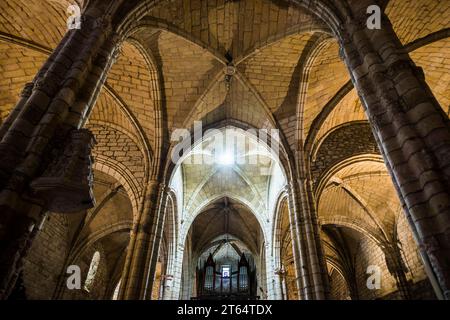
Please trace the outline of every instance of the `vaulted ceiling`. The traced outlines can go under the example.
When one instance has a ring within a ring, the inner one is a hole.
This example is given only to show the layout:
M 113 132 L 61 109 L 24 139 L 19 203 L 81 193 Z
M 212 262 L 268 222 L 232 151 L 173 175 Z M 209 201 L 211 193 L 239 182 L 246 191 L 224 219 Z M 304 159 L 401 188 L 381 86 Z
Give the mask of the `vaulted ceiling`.
M 234 200 L 224 197 L 213 202 L 198 215 L 191 226 L 193 251 L 200 253 L 207 251 L 217 251 L 228 242 L 231 244 L 236 243 L 237 248 L 233 249 L 242 252 L 244 249 L 251 252 L 256 255 L 259 254 L 260 247 L 263 242 L 262 230 L 254 214 L 244 205 Z
M 273 196 L 277 194 L 284 185 L 286 180 L 275 152 L 268 149 L 267 145 L 248 132 L 234 127 L 226 127 L 206 135 L 193 149 L 188 151 L 179 161 L 179 166 L 177 170 L 181 173 L 182 193 L 178 201 L 182 202 L 183 219 L 190 221 L 205 207 L 210 203 L 222 197 L 229 197 L 240 201 L 248 206 L 257 216 L 260 222 L 270 218 L 270 207 L 273 201 Z M 175 187 L 176 182 L 172 181 L 172 186 Z M 271 138 L 267 138 L 267 144 Z
M 348 121 L 365 120 L 361 105 L 351 86 L 346 68 L 339 57 L 337 42 L 332 39 L 326 26 L 313 15 L 287 1 L 252 0 L 246 1 L 186 1 L 176 0 L 157 3 L 150 7 L 141 22 L 141 26 L 123 45 L 121 54 L 110 73 L 92 116 L 91 122 L 109 122 L 138 142 L 144 156 L 154 158 L 161 139 L 155 128 L 159 128 L 155 114 L 162 106 L 166 111 L 166 126 L 169 134 L 174 128 L 187 128 L 196 120 L 212 123 L 231 117 L 257 127 L 275 127 L 281 129 L 291 147 L 297 145 L 299 139 L 317 141 L 334 127 Z M 2 121 L 13 107 L 24 84 L 30 80 L 65 33 L 68 5 L 82 2 L 58 0 L 34 1 L 11 0 L 2 2 L 2 15 L 0 19 L 0 70 L 2 77 L 0 84 L 0 110 Z M 387 5 L 386 10 L 402 42 L 406 45 L 449 27 L 448 3 L 439 1 L 410 1 L 390 0 Z M 448 111 L 448 81 L 444 81 L 449 74 L 445 52 L 448 42 L 445 38 L 423 46 L 415 43 L 411 50 L 411 57 L 424 69 L 427 79 L 443 108 Z M 230 84 L 226 84 L 224 71 L 227 63 L 232 63 L 235 68 Z M 308 72 L 306 93 L 302 98 L 300 94 L 302 74 Z M 300 99 L 304 99 L 302 108 L 297 111 Z
M 156 1 L 146 9 L 138 27 L 122 45 L 120 53 L 107 78 L 87 125 L 96 135 L 98 143 L 95 149 L 96 169 L 108 176 L 123 189 L 118 197 L 128 195 L 127 210 L 134 213 L 153 167 L 160 165 L 158 154 L 171 143 L 170 136 L 175 129 L 192 127 L 195 120 L 202 120 L 204 125 L 213 125 L 225 120 L 232 120 L 256 128 L 279 129 L 284 144 L 293 151 L 304 148 L 306 157 L 311 160 L 319 218 L 325 224 L 344 224 L 363 229 L 375 239 L 381 240 L 392 236 L 399 207 L 389 176 L 380 159 L 362 105 L 350 80 L 346 66 L 339 56 L 339 45 L 321 20 L 288 0 L 221 0 L 173 1 Z M 2 123 L 14 106 L 24 85 L 31 80 L 65 34 L 68 5 L 77 3 L 82 7 L 83 1 L 57 0 L 9 0 L 0 2 L 0 119 Z M 261 166 L 234 163 L 228 166 L 219 166 L 214 163 L 207 165 L 182 164 L 182 211 L 209 217 L 221 214 L 216 207 L 226 196 L 238 213 L 231 213 L 232 219 L 250 219 L 249 209 L 263 220 L 270 218 L 270 175 L 261 174 Z M 445 112 L 450 114 L 450 62 L 448 54 L 450 19 L 450 2 L 437 0 L 389 0 L 385 10 L 395 30 L 416 64 L 423 68 L 426 80 Z M 256 240 L 251 232 L 235 230 L 250 249 Z M 212 241 L 219 230 L 211 230 L 211 234 L 198 237 L 201 244 Z M 269 173 L 273 173 L 274 162 L 266 152 L 262 157 L 267 159 Z M 87 227 L 94 233 L 97 221 L 93 219 Z M 238 199 L 249 208 L 244 208 L 232 198 Z M 249 160 L 252 156 L 244 152 L 243 157 Z M 98 173 L 98 181 L 107 179 Z M 100 212 L 96 220 L 104 215 Z

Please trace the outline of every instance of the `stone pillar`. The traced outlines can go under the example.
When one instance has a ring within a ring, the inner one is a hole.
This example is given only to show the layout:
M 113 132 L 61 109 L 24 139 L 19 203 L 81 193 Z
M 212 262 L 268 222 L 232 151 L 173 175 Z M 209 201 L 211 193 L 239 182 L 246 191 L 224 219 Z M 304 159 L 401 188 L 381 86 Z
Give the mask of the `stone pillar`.
M 450 300 L 450 130 L 448 116 L 445 114 L 425 81 L 423 71 L 414 64 L 396 35 L 388 18 L 382 13 L 381 29 L 369 30 L 366 25 L 367 17 L 366 10 L 372 1 L 366 0 L 351 1 L 352 18 L 347 20 L 338 36 L 341 48 L 342 56 L 350 72 L 352 80 L 362 101 L 379 147 L 398 193 L 406 215 L 420 248 L 431 282 L 438 283 L 437 295 Z
M 304 220 L 305 237 L 307 242 L 309 256 L 310 270 L 312 281 L 314 288 L 315 299 L 320 300 L 327 299 L 329 294 L 329 279 L 324 256 L 320 235 L 315 201 L 313 195 L 311 179 L 302 178 L 298 180 L 298 185 L 300 188 L 300 200 L 302 207 L 302 216 Z
M 166 295 L 168 300 L 176 300 L 180 298 L 182 283 L 182 271 L 183 259 L 185 251 L 184 243 L 176 243 L 176 254 L 172 263 L 172 269 L 173 278 L 171 282 L 172 284 L 170 295 Z
M 283 267 L 279 267 L 281 268 L 275 270 L 275 274 L 277 277 L 277 282 L 279 295 L 278 295 L 280 300 L 287 300 L 287 293 L 286 289 L 285 280 L 286 273 Z
M 288 195 L 289 217 L 291 237 L 293 246 L 293 255 L 296 274 L 296 280 L 298 295 L 301 300 L 306 300 L 313 299 L 310 289 L 311 283 L 309 276 L 306 252 L 306 247 L 303 238 L 302 230 L 299 229 L 298 220 L 298 214 L 297 209 L 299 205 L 295 198 L 293 190 L 294 188 L 292 182 L 288 189 Z
M 162 300 L 172 300 L 172 291 L 174 275 L 165 275 L 162 283 L 163 287 L 163 291 Z
M 160 184 L 159 188 L 157 212 L 158 218 L 153 228 L 154 232 L 150 240 L 153 245 L 150 252 L 147 262 L 146 269 L 144 275 L 146 275 L 146 280 L 144 294 L 144 299 L 148 300 L 151 299 L 151 294 L 156 271 L 156 267 L 159 257 L 159 252 L 164 229 L 165 217 L 166 209 L 168 201 L 168 188 L 164 184 Z
M 86 130 L 79 128 L 91 107 L 113 61 L 118 39 L 112 32 L 109 20 L 103 17 L 103 11 L 92 6 L 90 11 L 85 13 L 82 18 L 81 28 L 68 31 L 66 35 L 31 83 L 27 84 L 17 105 L 0 129 L 0 299 L 7 298 L 21 269 L 21 262 L 29 247 L 35 234 L 34 230 L 46 211 L 74 212 L 92 206 L 94 201 L 91 192 L 90 150 L 94 142 L 90 133 Z M 62 203 L 60 196 L 68 196 Z
M 296 269 L 297 285 L 301 288 L 299 298 L 308 300 L 315 299 L 319 300 L 327 298 L 328 292 L 327 272 L 318 231 L 318 224 L 315 215 L 315 205 L 313 201 L 312 192 L 307 179 L 298 179 L 295 184 L 291 182 L 291 193 L 290 216 L 290 220 L 292 231 L 292 237 L 294 249 L 294 260 Z
M 149 182 L 143 202 L 142 210 L 133 228 L 124 271 L 122 276 L 123 282 L 123 289 L 121 293 L 121 298 L 131 300 L 146 299 L 150 299 L 159 253 L 159 248 L 163 230 L 165 206 L 167 197 L 165 186 L 154 180 Z
M 271 278 L 272 287 L 270 299 L 273 300 L 283 300 L 283 294 L 281 284 L 280 268 L 278 268 L 273 270 L 273 274 Z

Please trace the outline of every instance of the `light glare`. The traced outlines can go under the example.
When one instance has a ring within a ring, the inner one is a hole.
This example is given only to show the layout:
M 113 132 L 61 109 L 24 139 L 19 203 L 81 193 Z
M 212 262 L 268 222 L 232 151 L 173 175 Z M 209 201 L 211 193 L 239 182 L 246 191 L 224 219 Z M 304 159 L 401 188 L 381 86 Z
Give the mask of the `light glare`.
M 231 152 L 225 152 L 221 154 L 217 157 L 217 162 L 218 164 L 226 166 L 234 164 L 234 157 Z

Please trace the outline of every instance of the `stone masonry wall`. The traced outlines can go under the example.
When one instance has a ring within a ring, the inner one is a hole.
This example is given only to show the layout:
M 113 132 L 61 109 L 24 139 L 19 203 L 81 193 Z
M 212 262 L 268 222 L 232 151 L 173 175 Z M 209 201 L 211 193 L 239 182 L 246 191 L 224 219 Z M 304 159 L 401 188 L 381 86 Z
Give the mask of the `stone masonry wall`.
M 42 229 L 38 234 L 32 245 L 30 250 L 24 261 L 23 280 L 27 299 L 51 299 L 54 293 L 57 283 L 62 271 L 69 248 L 69 231 L 66 217 L 62 214 L 51 213 L 47 217 Z
M 356 254 L 356 275 L 359 299 L 364 300 L 379 299 L 388 294 L 397 290 L 395 279 L 389 272 L 386 265 L 384 253 L 376 243 L 364 236 L 360 241 L 358 250 Z M 379 266 L 381 273 L 381 278 L 380 289 L 369 290 L 367 287 L 367 280 L 371 274 L 367 274 L 367 269 L 369 265 Z
M 328 135 L 322 143 L 312 164 L 311 168 L 314 184 L 317 185 L 319 177 L 328 169 L 335 164 L 342 161 L 347 158 L 357 155 L 370 153 L 374 153 L 378 154 L 379 152 L 370 127 L 367 123 L 354 123 L 356 124 L 346 125 L 337 129 Z
M 335 270 L 333 270 L 330 276 L 330 298 L 334 300 L 346 300 L 350 295 L 345 279 Z

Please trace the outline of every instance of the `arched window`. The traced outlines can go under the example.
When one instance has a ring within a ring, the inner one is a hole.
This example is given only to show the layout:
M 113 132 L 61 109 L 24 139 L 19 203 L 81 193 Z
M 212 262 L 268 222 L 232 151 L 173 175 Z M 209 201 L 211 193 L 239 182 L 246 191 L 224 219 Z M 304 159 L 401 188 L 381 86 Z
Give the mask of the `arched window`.
M 121 282 L 121 279 L 120 279 L 115 288 L 113 295 L 112 300 L 117 300 L 118 298 Z
M 88 292 L 92 289 L 92 287 L 98 268 L 100 260 L 100 252 L 96 251 L 93 256 L 90 265 L 89 269 L 84 285 L 84 290 Z

